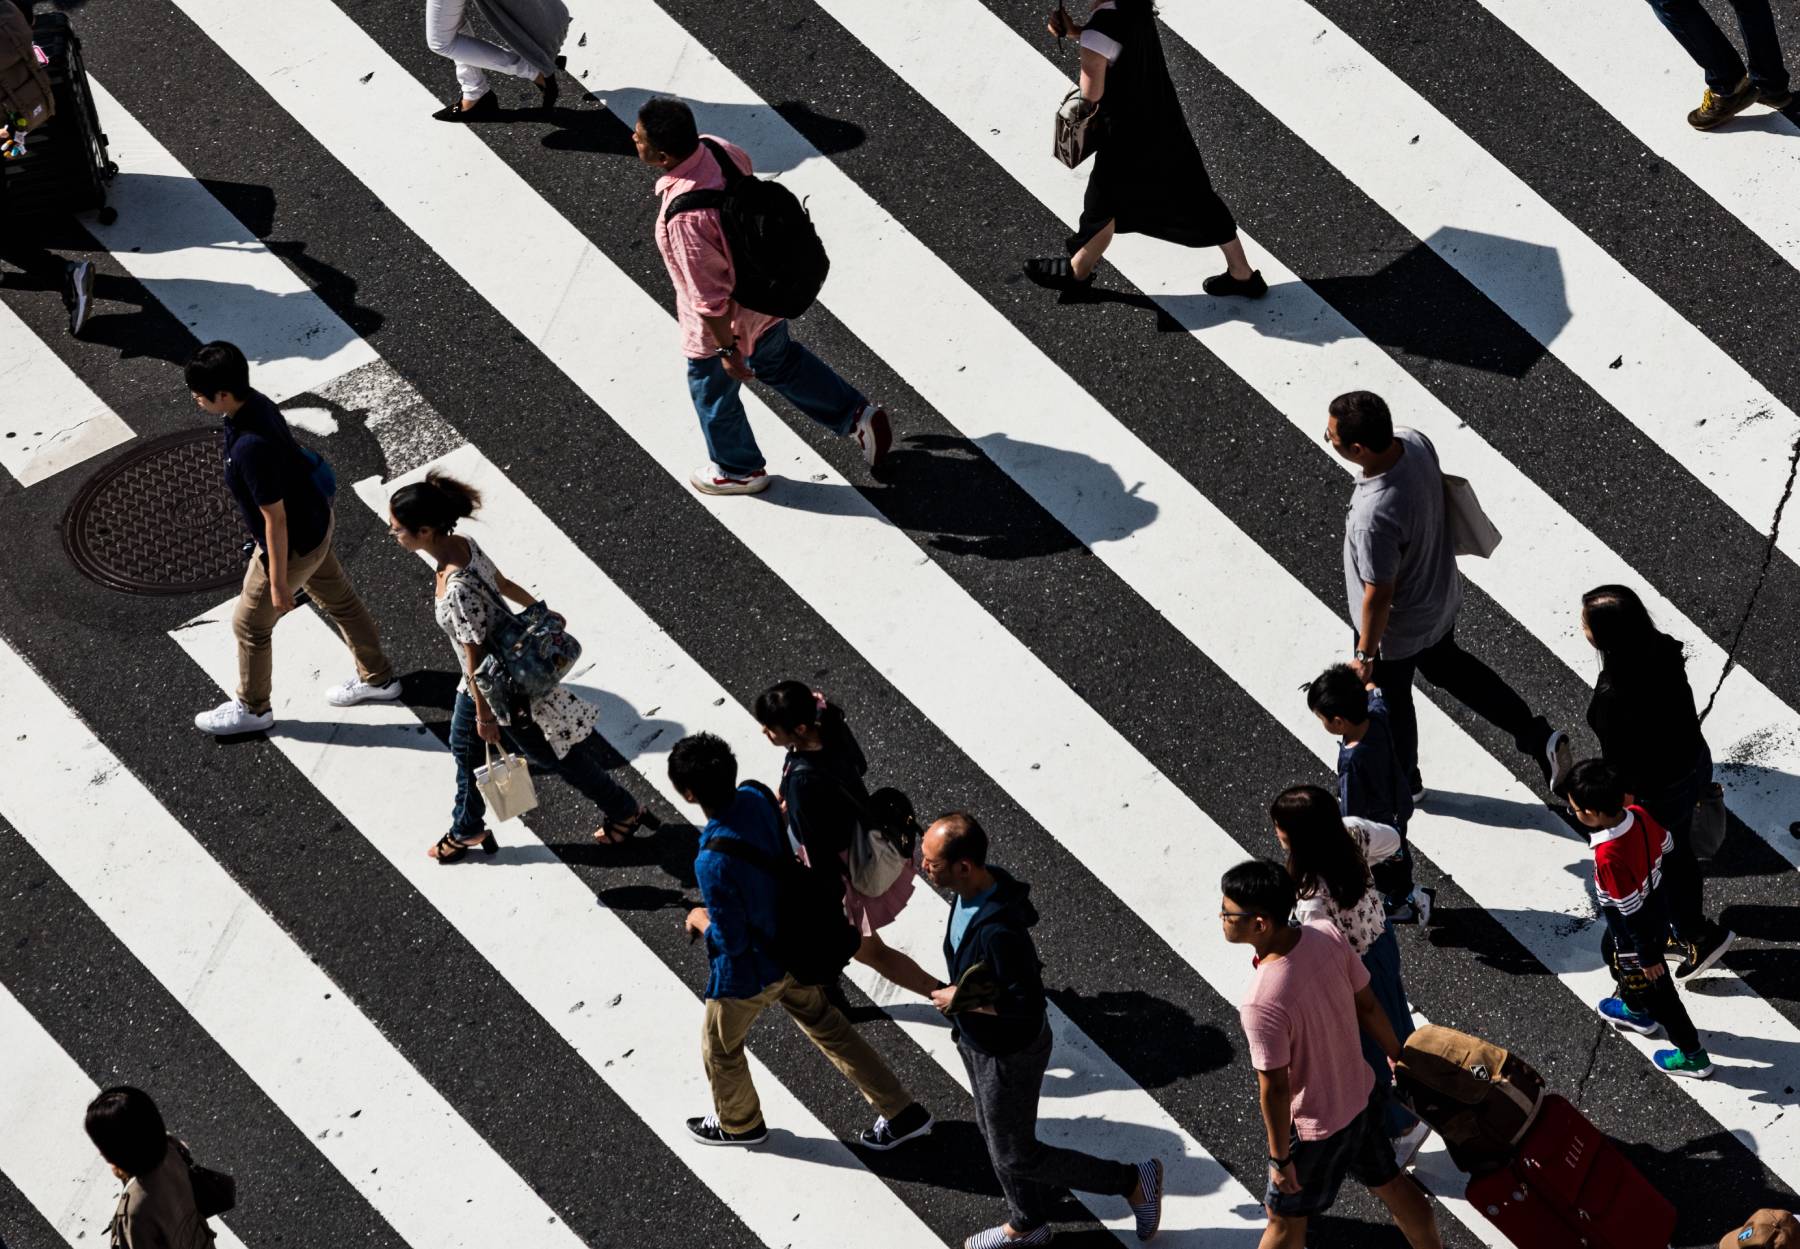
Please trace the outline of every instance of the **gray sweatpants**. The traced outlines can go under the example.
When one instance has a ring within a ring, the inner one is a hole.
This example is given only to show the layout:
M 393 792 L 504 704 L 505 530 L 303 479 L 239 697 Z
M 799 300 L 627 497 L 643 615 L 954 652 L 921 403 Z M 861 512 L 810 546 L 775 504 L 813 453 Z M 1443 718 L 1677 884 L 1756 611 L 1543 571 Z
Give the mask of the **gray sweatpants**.
M 984 1054 L 959 1037 L 958 1048 L 969 1075 L 979 1129 L 1010 1209 L 1009 1221 L 1016 1233 L 1026 1234 L 1045 1224 L 1059 1189 L 1130 1197 L 1138 1178 L 1135 1165 L 1109 1161 L 1081 1152 L 1044 1144 L 1036 1135 L 1039 1096 L 1053 1045 L 1047 1021 L 1037 1039 L 1020 1051 L 1003 1056 Z

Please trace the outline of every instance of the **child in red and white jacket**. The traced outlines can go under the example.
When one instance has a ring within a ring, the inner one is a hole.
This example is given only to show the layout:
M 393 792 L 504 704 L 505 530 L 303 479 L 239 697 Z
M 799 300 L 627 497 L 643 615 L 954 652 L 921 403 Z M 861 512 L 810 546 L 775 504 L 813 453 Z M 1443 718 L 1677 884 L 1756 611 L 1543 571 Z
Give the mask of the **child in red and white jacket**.
M 1663 1030 L 1676 1048 L 1656 1051 L 1653 1059 L 1665 1073 L 1705 1079 L 1714 1069 L 1663 960 L 1671 928 L 1661 888 L 1663 855 L 1673 850 L 1672 836 L 1640 806 L 1631 805 L 1614 768 L 1597 758 L 1574 765 L 1561 792 L 1586 833 L 1594 856 L 1594 886 L 1606 925 L 1601 950 L 1618 986 L 1617 995 L 1597 1003 L 1598 1013 L 1616 1025 L 1648 1036 Z

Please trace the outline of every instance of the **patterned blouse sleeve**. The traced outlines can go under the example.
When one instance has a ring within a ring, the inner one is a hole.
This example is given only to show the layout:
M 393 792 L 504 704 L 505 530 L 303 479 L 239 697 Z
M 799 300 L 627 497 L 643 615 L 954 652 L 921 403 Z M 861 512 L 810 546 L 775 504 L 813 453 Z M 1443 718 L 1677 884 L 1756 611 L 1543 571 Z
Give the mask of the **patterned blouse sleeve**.
M 444 598 L 445 608 L 451 634 L 458 643 L 479 645 L 483 643 L 490 626 L 492 607 L 489 597 L 478 588 L 470 583 L 470 579 L 480 574 L 469 568 L 449 579 Z

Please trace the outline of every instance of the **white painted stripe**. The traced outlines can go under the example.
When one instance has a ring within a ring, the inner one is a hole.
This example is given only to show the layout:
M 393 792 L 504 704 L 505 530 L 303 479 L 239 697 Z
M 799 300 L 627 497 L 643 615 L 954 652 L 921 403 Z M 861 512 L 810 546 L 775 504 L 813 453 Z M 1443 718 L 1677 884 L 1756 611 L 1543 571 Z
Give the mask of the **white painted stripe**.
M 114 260 L 141 284 L 202 342 L 223 338 L 239 345 L 251 362 L 254 385 L 277 401 L 311 390 L 376 358 L 374 350 L 323 302 L 306 283 L 245 226 L 91 75 L 89 81 L 108 135 L 110 154 L 120 168 L 108 195 L 119 216 L 110 226 L 85 215 L 81 223 L 111 252 Z M 178 375 L 171 374 L 173 398 L 186 400 Z
M 0 982 L 0 1036 L 5 1038 L 8 1078 L 0 1083 L 0 1159 L 0 1169 L 42 1216 L 72 1246 L 97 1243 L 107 1235 L 120 1184 L 89 1141 L 82 1126 L 87 1104 L 100 1089 L 5 986 Z M 216 1249 L 242 1249 L 242 1242 L 227 1228 L 215 1220 Z M 201 1161 L 206 1161 L 204 1144 L 196 1141 Z
M 1262 0 L 1251 7 L 1212 1 L 1163 9 L 1170 27 L 1509 315 L 1583 381 L 1757 530 L 1767 533 L 1783 494 L 1800 419 L 1756 379 L 1407 84 L 1304 0 Z M 1800 527 L 1792 527 L 1779 544 L 1791 556 L 1800 551 Z
M 643 1122 L 766 1243 L 808 1249 L 837 1249 L 848 1225 L 874 1245 L 904 1249 L 938 1245 L 928 1227 L 752 1055 L 752 1073 L 775 1141 L 759 1150 L 713 1149 L 692 1142 L 684 1120 L 713 1106 L 698 1051 L 703 1008 L 695 988 L 666 966 L 520 822 L 500 826 L 503 871 L 442 868 L 425 853 L 446 827 L 456 776 L 449 754 L 404 705 L 380 704 L 340 710 L 324 704 L 318 690 L 348 662 L 340 637 L 320 617 L 304 612 L 277 635 L 275 701 L 276 716 L 329 731 L 286 736 L 279 722 L 270 739 L 294 765 L 607 1083 Z M 516 523 L 503 532 L 469 529 L 514 577 L 568 568 L 570 544 L 470 446 L 442 459 L 444 468 L 490 492 L 489 510 Z M 611 623 L 637 610 L 611 584 L 596 576 L 557 580 L 558 609 L 585 621 L 590 655 L 605 656 L 606 673 L 628 659 Z M 235 685 L 236 663 L 228 602 L 171 635 L 225 690 Z M 657 746 L 665 751 L 680 734 L 664 733 Z
M 1735 216 L 1794 267 L 1800 267 L 1800 127 L 1780 113 L 1755 105 L 1719 131 L 1701 132 L 1686 124 L 1686 113 L 1700 101 L 1705 75 L 1640 0 L 1589 0 L 1575 5 L 1546 0 L 1481 0 L 1485 7 L 1651 150 L 1671 164 Z M 1737 43 L 1739 34 L 1727 17 L 1728 38 Z
M 667 780 L 666 753 L 683 733 L 704 729 L 724 737 L 739 758 L 741 776 L 778 779 L 783 757 L 763 736 L 755 720 L 476 448 L 465 445 L 436 466 L 482 490 L 484 504 L 479 520 L 466 523 L 472 536 L 508 575 L 544 592 L 581 632 L 587 620 L 603 633 L 591 652 L 605 657 L 576 680 L 604 680 L 600 732 L 678 809 L 689 810 Z M 1209 1246 L 1223 1233 L 1257 1236 L 1262 1222 L 1241 1212 L 1258 1204 L 1187 1132 L 1053 1006 L 1058 1048 L 1055 1063 L 1072 1074 L 1050 1082 L 1041 1128 L 1045 1139 L 1126 1161 L 1162 1155 L 1168 1176 L 1165 1224 L 1173 1244 L 1189 1243 L 1204 1230 Z M 883 933 L 890 943 L 900 942 L 925 968 L 941 967 L 940 940 L 948 906 L 922 881 L 899 926 Z M 905 994 L 924 1011 L 891 1010 L 934 1059 L 966 1085 L 964 1069 L 934 1008 Z M 692 1081 L 692 1042 L 679 1042 L 657 1107 L 680 1105 L 669 1090 Z M 388 494 L 418 473 L 386 485 L 359 482 L 356 493 L 385 521 Z M 851 964 L 851 977 L 880 1001 L 890 1001 L 899 992 L 858 964 Z M 1095 1213 L 1118 1231 L 1132 1226 L 1122 1202 L 1097 1200 Z M 702 716 L 704 720 L 672 726 L 663 713 Z M 522 826 L 508 825 L 502 830 L 509 847 L 526 833 Z M 658 708 L 656 719 L 640 719 L 635 709 Z M 481 892 L 491 898 L 491 878 Z M 640 1051 L 656 1043 L 639 1039 Z
M 0 302 L 0 338 L 8 347 L 0 356 L 0 393 L 6 397 L 0 405 L 0 464 L 23 486 L 31 486 L 74 464 L 129 440 L 133 432 L 8 305 Z
M 1193 909 L 1188 881 L 1217 874 L 1243 851 L 914 546 L 890 527 L 811 449 L 752 397 L 747 402 L 773 469 L 795 479 L 778 486 L 792 502 L 812 501 L 830 512 L 738 499 L 702 499 L 705 507 L 810 603 L 1007 790 L 1209 979 L 1218 971 L 1216 930 Z M 312 132 L 338 135 L 332 153 L 679 479 L 697 451 L 690 426 L 669 418 L 688 403 L 674 357 L 666 374 L 615 365 L 657 359 L 675 343 L 671 319 L 473 135 L 460 128 L 429 125 L 432 97 L 338 10 L 318 0 L 302 0 L 253 18 L 221 0 L 182 0 L 184 10 Z M 1283 691 L 1270 705 L 1291 724 L 1295 656 L 1340 654 L 1345 627 L 1226 519 L 1196 497 L 1172 570 L 1178 616 L 1199 616 L 1206 585 L 1266 586 L 1263 596 L 1219 625 L 1224 650 L 1205 647 L 1253 691 Z M 1577 869 L 1582 853 L 1538 807 L 1536 828 L 1517 834 L 1521 849 L 1554 849 L 1479 896 L 1585 999 L 1607 980 L 1592 949 L 1577 954 L 1540 908 L 1550 902 L 1589 914 Z M 1502 796 L 1465 821 L 1421 820 L 1425 849 L 1467 883 L 1492 871 L 1470 848 L 1536 801 L 1447 718 L 1428 705 L 1420 715 L 1425 733 L 1444 739 L 1426 753 L 1426 765 Z M 1795 1061 L 1779 1042 L 1797 1031 L 1754 999 L 1773 1031 L 1737 1026 L 1723 1056 L 1785 1069 Z M 1768 1120 L 1752 1094 L 1718 1081 L 1689 1090 L 1728 1125 L 1753 1136 Z M 469 184 L 481 185 L 488 211 L 512 224 L 511 247 L 500 255 L 454 209 Z M 1126 804 L 1157 834 L 1140 855 L 1120 856 L 1104 835 Z M 327 39 L 342 55 L 294 64 L 285 49 L 301 39 Z M 1764 1143 L 1771 1167 L 1799 1172 L 1800 1142 Z M 535 273 L 568 274 L 560 302 L 546 303 Z M 356 95 L 345 79 L 352 62 L 379 71 Z M 370 108 L 390 120 L 380 128 L 354 124 Z M 1244 978 L 1235 966 L 1222 973 L 1227 986 Z M 1141 496 L 1160 503 L 1155 486 Z
M 27 730 L 8 742 L 7 766 L 0 769 L 0 812 L 64 881 L 404 1239 L 418 1245 L 489 1249 L 498 1243 L 572 1249 L 581 1243 L 529 1187 L 381 1035 L 358 1009 L 7 644 L 0 644 L 0 721 Z M 443 1201 L 442 1161 L 456 1158 L 460 1200 Z M 438 1146 L 430 1152 L 416 1148 L 425 1139 Z

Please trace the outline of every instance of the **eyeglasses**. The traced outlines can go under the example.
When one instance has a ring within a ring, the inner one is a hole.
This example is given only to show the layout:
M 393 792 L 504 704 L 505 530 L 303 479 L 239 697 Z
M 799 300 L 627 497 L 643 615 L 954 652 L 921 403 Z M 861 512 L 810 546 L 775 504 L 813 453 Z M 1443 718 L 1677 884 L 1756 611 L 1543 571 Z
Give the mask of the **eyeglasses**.
M 1252 912 L 1245 912 L 1227 911 L 1221 910 L 1219 913 L 1220 918 L 1225 919 L 1250 918 L 1258 918 L 1263 917 L 1262 913 Z

